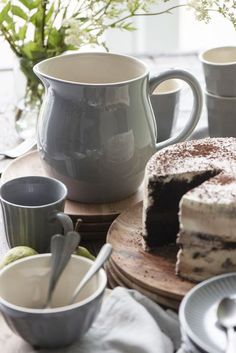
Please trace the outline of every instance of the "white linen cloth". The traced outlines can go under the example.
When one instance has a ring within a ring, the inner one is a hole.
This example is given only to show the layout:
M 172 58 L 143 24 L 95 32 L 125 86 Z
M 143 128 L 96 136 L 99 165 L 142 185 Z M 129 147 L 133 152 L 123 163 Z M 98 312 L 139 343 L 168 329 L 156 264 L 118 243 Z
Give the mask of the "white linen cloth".
M 1 352 L 8 353 L 106 353 L 173 353 L 177 351 L 181 344 L 181 337 L 179 323 L 177 314 L 170 310 L 165 310 L 153 301 L 134 290 L 130 290 L 120 287 L 116 287 L 104 301 L 100 313 L 87 333 L 80 341 L 68 347 L 54 350 L 40 349 L 36 350 L 17 336 L 12 333 L 7 340 L 0 336 L 0 342 Z M 178 353 L 186 353 L 181 348 Z

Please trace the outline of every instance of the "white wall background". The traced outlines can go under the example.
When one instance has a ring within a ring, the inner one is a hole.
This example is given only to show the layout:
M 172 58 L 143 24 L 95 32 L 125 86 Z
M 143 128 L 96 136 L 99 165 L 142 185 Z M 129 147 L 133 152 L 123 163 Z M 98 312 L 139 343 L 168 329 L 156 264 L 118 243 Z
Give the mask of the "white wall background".
M 191 9 L 184 8 L 173 10 L 172 14 L 166 14 L 158 16 L 152 16 L 136 18 L 134 22 L 139 29 L 132 33 L 110 31 L 107 36 L 107 41 L 110 49 L 114 51 L 119 51 L 131 54 L 154 55 L 162 53 L 191 52 L 198 52 L 206 48 L 211 47 L 229 45 L 236 45 L 236 31 L 231 23 L 218 14 L 212 14 L 212 20 L 207 24 L 196 20 L 194 13 Z M 153 11 L 160 11 L 167 7 L 165 5 L 153 7 Z
M 181 8 L 180 13 L 180 20 L 179 24 L 180 42 L 179 49 L 182 51 L 200 51 L 209 47 L 223 46 L 232 45 L 236 45 L 236 31 L 233 26 L 228 20 L 224 19 L 221 15 L 216 13 L 212 15 L 212 20 L 207 24 L 196 20 L 193 12 L 189 10 Z
M 9 68 L 13 66 L 13 55 L 9 48 L 8 44 L 1 38 L 0 39 L 0 68 L 4 70 Z
M 177 51 L 179 49 L 180 39 L 180 11 L 176 10 L 173 10 L 173 14 L 166 14 L 162 15 L 138 17 L 134 18 L 134 24 L 137 29 L 136 31 L 130 33 L 125 31 L 111 30 L 106 35 L 108 45 L 111 51 L 119 51 L 131 54 L 150 54 L 155 55 L 160 53 Z M 157 6 L 153 6 L 152 11 L 157 12 L 162 11 L 168 7 L 164 4 Z

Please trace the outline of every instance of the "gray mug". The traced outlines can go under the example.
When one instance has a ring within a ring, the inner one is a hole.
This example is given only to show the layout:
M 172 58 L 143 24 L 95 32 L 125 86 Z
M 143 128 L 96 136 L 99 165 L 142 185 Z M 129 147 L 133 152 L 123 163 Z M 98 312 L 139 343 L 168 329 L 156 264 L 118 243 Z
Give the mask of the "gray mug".
M 181 91 L 182 86 L 178 79 L 177 81 L 173 79 L 165 81 L 158 86 L 154 91 L 150 97 L 151 102 L 155 117 L 158 128 L 157 135 L 157 142 L 160 142 L 166 140 L 171 136 L 171 132 L 175 124 L 179 108 L 180 91 Z
M 33 248 L 40 253 L 45 252 L 50 250 L 50 239 L 55 234 L 64 231 L 65 235 L 68 231 L 73 230 L 73 223 L 70 217 L 63 212 L 65 201 L 67 194 L 67 188 L 63 183 L 53 178 L 38 176 L 27 176 L 13 179 L 3 184 L 0 189 L 0 198 L 3 214 L 5 233 L 9 247 L 22 246 L 28 246 Z
M 224 47 L 218 47 L 207 50 L 201 53 L 199 57 L 200 61 L 202 62 L 206 85 L 206 88 L 209 93 L 220 96 L 231 97 L 236 97 L 236 46 L 226 46 Z
M 236 97 L 222 97 L 211 94 L 209 92 L 205 92 L 205 96 L 207 111 L 208 123 L 209 137 L 236 137 Z

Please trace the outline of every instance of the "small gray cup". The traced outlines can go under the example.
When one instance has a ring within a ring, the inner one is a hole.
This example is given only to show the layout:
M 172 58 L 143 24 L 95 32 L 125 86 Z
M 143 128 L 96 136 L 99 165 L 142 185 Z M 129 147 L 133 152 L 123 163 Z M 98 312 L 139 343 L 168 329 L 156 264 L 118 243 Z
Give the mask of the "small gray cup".
M 21 246 L 28 246 L 33 248 L 40 253 L 49 251 L 50 247 L 50 238 L 57 233 L 61 233 L 63 229 L 65 234 L 69 231 L 73 229 L 73 223 L 70 217 L 63 212 L 65 201 L 67 194 L 67 188 L 63 183 L 53 178 L 38 176 L 27 176 L 10 180 L 2 185 L 0 191 L 0 198 L 3 214 L 4 225 L 7 242 L 10 247 Z
M 182 87 L 180 81 L 175 79 L 171 79 L 163 82 L 156 88 L 150 98 L 155 117 L 156 123 L 158 127 L 157 136 L 157 142 L 163 141 L 169 138 L 171 134 L 172 129 L 177 117 L 179 105 L 180 91 Z
M 213 48 L 205 51 L 200 54 L 199 58 L 202 63 L 205 79 L 206 84 L 206 88 L 208 92 L 219 96 L 230 97 L 236 97 L 236 46 L 229 46 L 223 47 Z
M 205 92 L 205 97 L 207 109 L 208 120 L 209 136 L 212 137 L 236 137 L 236 97 L 222 97 L 218 96 Z

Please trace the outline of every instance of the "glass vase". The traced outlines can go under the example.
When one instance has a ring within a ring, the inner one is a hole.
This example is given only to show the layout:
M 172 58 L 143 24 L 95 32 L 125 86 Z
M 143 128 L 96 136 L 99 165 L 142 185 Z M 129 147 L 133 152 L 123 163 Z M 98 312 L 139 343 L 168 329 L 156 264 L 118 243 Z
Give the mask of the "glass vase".
M 40 104 L 31 104 L 25 100 L 23 99 L 19 101 L 16 107 L 15 114 L 15 128 L 19 136 L 23 139 L 37 135 L 36 134 L 38 117 L 40 108 Z
M 28 60 L 18 59 L 16 63 L 14 68 L 15 88 L 15 128 L 19 136 L 23 139 L 36 135 L 38 117 L 42 101 L 44 91 L 41 83 L 33 72 L 33 68 L 34 64 Z

